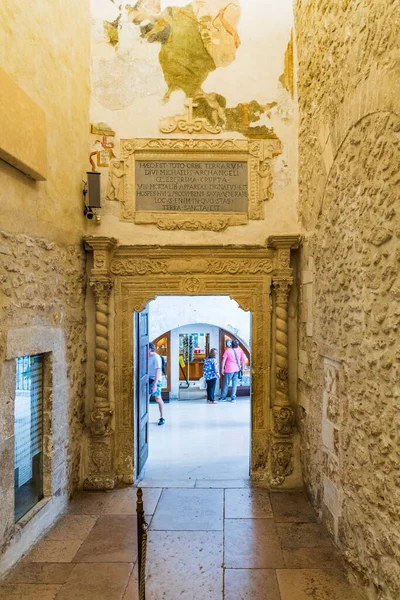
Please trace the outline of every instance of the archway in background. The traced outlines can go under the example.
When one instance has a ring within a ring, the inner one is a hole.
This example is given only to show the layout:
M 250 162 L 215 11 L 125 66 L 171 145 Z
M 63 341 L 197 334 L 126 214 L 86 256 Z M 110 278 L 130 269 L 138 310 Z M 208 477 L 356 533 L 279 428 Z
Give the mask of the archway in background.
M 244 373 L 245 386 L 238 386 L 236 403 L 218 403 L 212 406 L 207 403 L 205 390 L 199 388 L 199 381 L 203 374 L 203 364 L 211 348 L 219 348 L 226 335 L 232 339 L 237 336 L 212 323 L 192 322 L 193 317 L 200 313 L 200 320 L 208 314 L 207 307 L 217 307 L 221 311 L 220 322 L 230 316 L 237 326 L 234 331 L 241 330 L 250 335 L 251 315 L 249 311 L 244 311 L 227 296 L 185 296 L 160 297 L 148 303 L 149 340 L 156 344 L 156 352 L 165 358 L 167 376 L 164 380 L 163 390 L 165 427 L 158 427 L 159 409 L 154 401 L 146 408 L 143 401 L 136 404 L 136 425 L 139 463 L 136 469 L 136 476 L 145 481 L 146 486 L 158 486 L 160 482 L 177 481 L 183 482 L 199 480 L 202 486 L 205 480 L 236 480 L 249 478 L 251 405 L 250 398 L 250 362 Z M 152 333 L 160 330 L 160 321 L 162 326 L 179 325 L 154 339 Z M 184 349 L 183 339 L 190 337 L 193 343 L 192 352 Z M 223 381 L 217 383 L 216 396 L 218 401 Z M 142 372 L 141 366 L 135 363 L 136 373 Z M 183 369 L 178 359 L 181 355 L 185 362 Z M 245 355 L 249 357 L 249 350 L 243 345 Z M 234 314 L 229 316 L 230 309 L 234 304 Z M 135 361 L 140 360 L 141 353 L 137 352 Z M 223 352 L 219 351 L 218 362 L 222 359 Z M 145 433 L 139 425 L 148 427 Z M 232 394 L 229 387 L 228 398 Z M 153 304 L 157 307 L 153 313 Z M 144 456 L 148 457 L 145 464 Z

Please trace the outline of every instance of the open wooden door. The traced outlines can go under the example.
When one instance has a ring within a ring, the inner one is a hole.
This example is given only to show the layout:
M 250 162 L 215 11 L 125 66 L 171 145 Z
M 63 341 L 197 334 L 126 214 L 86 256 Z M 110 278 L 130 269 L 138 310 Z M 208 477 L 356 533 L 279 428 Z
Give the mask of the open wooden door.
M 149 404 L 148 381 L 148 355 L 149 333 L 149 310 L 147 305 L 144 310 L 139 313 L 135 313 L 135 340 L 136 344 L 135 387 L 136 392 L 135 395 L 136 408 L 135 406 L 136 421 L 137 461 L 136 476 L 139 477 L 148 457 L 148 445 L 149 415 L 148 408 Z

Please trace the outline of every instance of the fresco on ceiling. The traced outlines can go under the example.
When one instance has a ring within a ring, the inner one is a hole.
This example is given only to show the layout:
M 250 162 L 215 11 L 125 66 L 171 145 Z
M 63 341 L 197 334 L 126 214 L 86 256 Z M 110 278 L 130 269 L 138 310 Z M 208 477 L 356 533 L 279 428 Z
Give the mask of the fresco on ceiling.
M 138 30 L 130 36 L 139 36 L 143 52 L 143 43 L 158 47 L 158 58 L 166 88 L 163 98 L 164 103 L 168 103 L 172 94 L 177 91 L 183 92 L 186 98 L 180 114 L 160 120 L 160 131 L 164 133 L 205 133 L 238 132 L 249 138 L 277 139 L 273 129 L 265 124 L 277 102 L 262 103 L 255 99 L 229 107 L 222 89 L 204 91 L 204 84 L 210 74 L 223 69 L 235 61 L 241 41 L 238 31 L 241 9 L 239 0 L 194 0 L 184 6 L 169 6 L 162 9 L 160 0 L 139 0 L 133 4 L 119 5 L 115 0 L 113 5 L 118 6 L 118 16 L 112 21 L 104 21 L 104 32 L 109 43 L 122 60 L 127 51 L 128 29 L 133 27 Z M 223 77 L 217 87 L 223 88 Z M 131 76 L 135 86 L 135 72 Z M 154 83 L 148 83 L 154 89 Z

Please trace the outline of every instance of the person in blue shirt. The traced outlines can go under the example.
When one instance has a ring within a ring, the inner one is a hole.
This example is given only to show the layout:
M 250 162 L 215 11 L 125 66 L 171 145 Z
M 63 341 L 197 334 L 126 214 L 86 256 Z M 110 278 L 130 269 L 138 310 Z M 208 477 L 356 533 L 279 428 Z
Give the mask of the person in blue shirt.
M 215 404 L 215 393 L 216 385 L 220 375 L 219 372 L 219 367 L 217 359 L 218 352 L 216 348 L 212 348 L 209 353 L 208 358 L 204 361 L 203 370 L 203 374 L 206 381 L 207 387 L 207 401 L 212 404 Z

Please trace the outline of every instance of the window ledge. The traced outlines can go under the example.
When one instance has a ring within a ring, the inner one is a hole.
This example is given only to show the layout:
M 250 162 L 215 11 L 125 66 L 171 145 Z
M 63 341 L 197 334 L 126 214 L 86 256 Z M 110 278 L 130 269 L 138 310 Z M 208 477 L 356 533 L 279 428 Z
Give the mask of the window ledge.
M 50 496 L 42 499 L 23 516 L 17 521 L 15 523 L 16 528 L 22 529 L 42 510 L 49 502 L 53 498 Z

